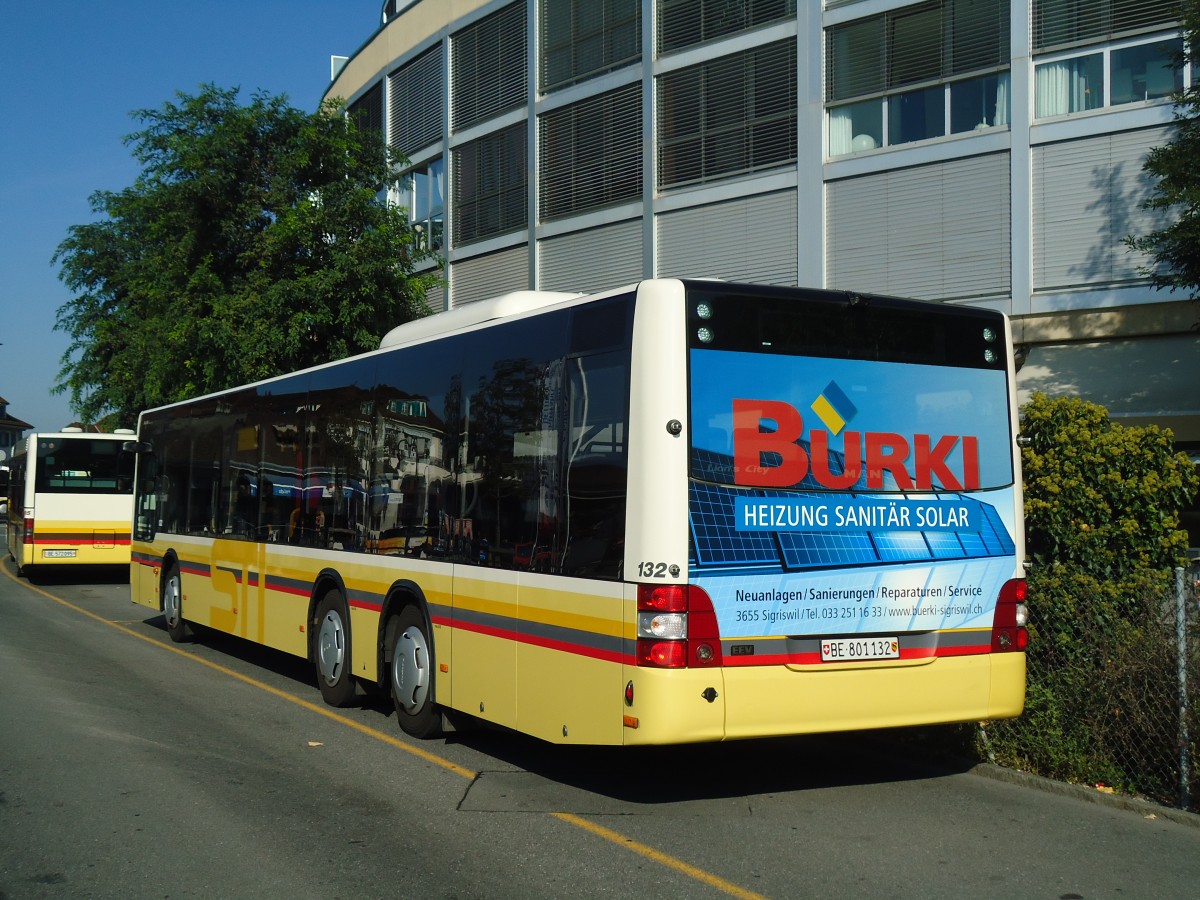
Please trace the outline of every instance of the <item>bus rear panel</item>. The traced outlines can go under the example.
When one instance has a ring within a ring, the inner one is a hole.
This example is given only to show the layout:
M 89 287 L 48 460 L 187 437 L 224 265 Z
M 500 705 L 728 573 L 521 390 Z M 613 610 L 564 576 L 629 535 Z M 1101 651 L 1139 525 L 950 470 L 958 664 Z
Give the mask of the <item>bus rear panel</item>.
M 643 585 L 638 634 L 640 668 L 633 672 L 629 743 L 665 743 L 693 715 L 709 722 L 701 740 L 873 728 L 1011 717 L 1022 713 L 1025 691 L 1023 544 L 1009 333 L 1000 313 L 863 295 L 687 282 L 681 355 L 672 365 L 687 371 L 687 497 L 654 508 L 687 506 L 687 523 L 658 515 L 687 530 L 686 587 Z M 637 572 L 673 580 L 669 556 L 650 552 Z M 687 688 L 677 689 L 672 676 L 687 671 Z M 645 416 L 647 431 L 666 409 Z
M 21 569 L 78 565 L 104 565 L 125 566 L 129 565 L 132 510 L 132 456 L 123 450 L 123 445 L 132 439 L 132 434 L 64 432 L 31 434 L 12 461 L 7 518 L 8 550 Z

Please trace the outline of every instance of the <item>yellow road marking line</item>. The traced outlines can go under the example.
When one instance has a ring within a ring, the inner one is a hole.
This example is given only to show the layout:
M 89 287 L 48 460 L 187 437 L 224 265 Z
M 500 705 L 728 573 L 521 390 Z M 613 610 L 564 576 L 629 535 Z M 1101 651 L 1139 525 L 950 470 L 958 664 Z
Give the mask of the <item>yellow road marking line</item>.
M 470 780 L 476 779 L 478 773 L 408 743 L 398 738 L 350 719 L 326 707 L 310 702 L 229 668 L 143 634 L 123 624 L 106 618 L 28 583 L 22 583 L 6 564 L 0 566 L 10 580 L 64 607 L 151 645 L 207 667 L 368 736 Z M 634 853 L 741 900 L 764 900 L 763 896 L 638 842 L 619 833 L 569 813 L 557 812 L 550 815 Z
M 763 895 L 750 891 L 728 881 L 640 843 L 619 833 L 572 814 L 559 812 L 550 814 L 554 817 L 587 831 L 616 845 L 665 866 L 727 894 L 745 900 L 765 900 Z

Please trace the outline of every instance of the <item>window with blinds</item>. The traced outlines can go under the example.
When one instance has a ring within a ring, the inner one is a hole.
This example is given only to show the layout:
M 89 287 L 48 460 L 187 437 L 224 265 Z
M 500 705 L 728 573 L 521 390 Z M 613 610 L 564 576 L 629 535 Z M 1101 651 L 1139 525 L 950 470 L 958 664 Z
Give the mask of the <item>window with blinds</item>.
M 1169 139 L 1169 129 L 1159 127 L 1084 138 L 1034 147 L 1032 160 L 1033 218 L 1033 289 L 1043 291 L 1131 283 L 1145 279 L 1141 266 L 1154 264 L 1144 255 L 1130 252 L 1123 240 L 1127 234 L 1144 234 L 1165 226 L 1171 218 L 1167 212 L 1146 210 L 1142 205 L 1150 190 L 1143 167 L 1148 151 Z
M 457 246 L 525 227 L 527 223 L 527 150 L 526 125 L 519 123 L 459 147 L 453 154 L 453 225 L 454 245 Z
M 919 84 L 934 83 L 983 70 L 1009 66 L 1010 0 L 936 0 L 829 27 L 826 31 L 826 101 L 834 102 L 869 96 Z
M 658 79 L 659 117 L 659 187 L 677 187 L 794 163 L 796 158 L 796 43 L 785 40 L 663 75 Z
M 930 0 L 830 27 L 826 32 L 826 97 L 828 108 L 828 150 L 830 157 L 955 134 L 1008 126 L 1010 105 L 1009 50 L 1010 0 Z
M 658 53 L 664 53 L 680 49 L 756 27 L 796 16 L 796 0 L 658 0 Z
M 539 196 L 539 211 L 541 219 L 550 219 L 640 197 L 642 189 L 641 94 L 639 82 L 618 89 L 545 114 L 539 120 L 541 182 Z
M 365 130 L 369 129 L 382 132 L 384 127 L 382 81 L 374 85 L 357 100 L 350 104 L 348 108 L 348 115 L 360 129 Z
M 1180 0 L 1033 0 L 1033 44 L 1035 53 L 1079 44 L 1103 42 L 1119 37 L 1157 30 L 1175 25 L 1179 21 Z
M 390 143 L 400 151 L 407 154 L 442 140 L 444 90 L 442 68 L 443 53 L 442 45 L 438 44 L 402 66 L 389 76 Z
M 453 86 L 452 128 L 461 129 L 522 105 L 526 102 L 528 72 L 526 46 L 526 4 L 519 0 L 451 36 L 451 74 Z
M 640 60 L 641 0 L 540 0 L 540 31 L 541 51 L 540 90 L 547 91 L 566 86 L 624 65 Z

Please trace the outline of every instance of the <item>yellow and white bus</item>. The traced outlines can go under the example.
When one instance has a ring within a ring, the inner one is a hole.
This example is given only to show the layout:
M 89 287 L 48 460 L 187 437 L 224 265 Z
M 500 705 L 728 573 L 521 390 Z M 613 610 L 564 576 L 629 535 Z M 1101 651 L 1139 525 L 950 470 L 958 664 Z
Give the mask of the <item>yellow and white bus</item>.
M 309 659 L 327 703 L 349 704 L 359 684 L 391 692 L 402 728 L 413 736 L 435 735 L 452 710 L 555 742 L 620 745 L 680 743 L 1010 717 L 1024 708 L 1026 639 L 1021 495 L 1010 333 L 1006 317 L 994 311 L 849 293 L 687 280 L 652 280 L 590 297 L 524 291 L 394 328 L 377 351 L 141 415 L 131 575 L 133 601 L 162 610 L 170 636 L 182 640 L 193 622 Z
M 111 433 L 86 433 L 79 429 L 68 429 L 61 432 L 31 434 L 18 443 L 10 463 L 7 512 L 7 547 L 20 572 L 50 566 L 81 565 L 130 565 L 130 533 L 132 517 L 133 456 L 122 449 L 135 435 L 130 429 Z

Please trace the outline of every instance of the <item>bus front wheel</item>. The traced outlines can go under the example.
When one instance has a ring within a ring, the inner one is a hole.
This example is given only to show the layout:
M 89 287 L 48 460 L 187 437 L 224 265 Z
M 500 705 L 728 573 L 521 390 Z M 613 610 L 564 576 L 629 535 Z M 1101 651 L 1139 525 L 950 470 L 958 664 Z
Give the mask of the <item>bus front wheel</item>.
M 398 722 L 405 733 L 418 738 L 434 737 L 440 730 L 440 717 L 433 701 L 433 674 L 431 644 L 425 619 L 418 607 L 405 606 L 388 629 L 391 655 L 391 691 L 397 713 Z
M 319 688 L 326 703 L 335 707 L 347 707 L 355 697 L 355 683 L 351 671 L 350 643 L 346 605 L 339 590 L 331 590 L 323 597 L 316 610 L 313 623 L 315 630 L 313 654 Z

